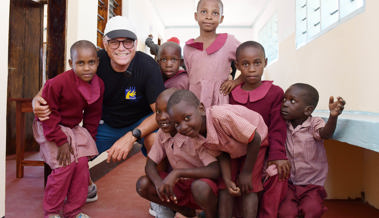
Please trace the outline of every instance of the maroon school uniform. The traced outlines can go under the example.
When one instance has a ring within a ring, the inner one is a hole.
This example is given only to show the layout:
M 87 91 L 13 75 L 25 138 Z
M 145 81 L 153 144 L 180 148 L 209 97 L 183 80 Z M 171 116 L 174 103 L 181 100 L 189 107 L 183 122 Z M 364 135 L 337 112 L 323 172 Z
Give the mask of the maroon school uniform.
M 188 90 L 189 88 L 189 81 L 187 72 L 182 70 L 179 70 L 174 76 L 164 81 L 164 85 L 166 89 L 170 88 L 183 89 Z
M 45 190 L 43 208 L 44 208 L 45 218 L 52 214 L 59 214 L 62 209 L 65 217 L 74 217 L 81 212 L 81 207 L 85 204 L 88 191 L 89 172 L 88 167 L 88 157 L 93 156 L 98 154 L 95 142 L 95 137 L 102 112 L 102 104 L 104 88 L 103 81 L 95 75 L 90 83 L 84 82 L 77 76 L 73 70 L 69 70 L 47 81 L 42 92 L 42 96 L 50 107 L 51 113 L 48 120 L 42 121 L 35 120 L 33 124 L 33 131 L 35 139 L 40 145 L 40 152 L 43 159 L 53 170 L 48 178 Z M 71 163 L 67 166 L 63 166 L 57 161 L 58 147 L 66 143 L 72 148 Z M 81 121 L 84 125 L 80 126 Z
M 284 92 L 280 87 L 272 84 L 272 81 L 262 81 L 262 84 L 254 90 L 248 91 L 242 89 L 242 84 L 233 89 L 230 95 L 230 99 L 229 100 L 230 104 L 235 104 L 242 105 L 250 109 L 259 113 L 263 118 L 268 128 L 268 138 L 269 144 L 267 157 L 267 161 L 278 160 L 286 160 L 285 139 L 286 141 L 286 124 L 282 117 L 281 118 L 280 110 L 283 99 Z M 278 175 L 269 177 L 265 182 L 263 194 L 260 200 L 259 213 L 258 212 L 260 218 L 267 217 L 277 217 L 280 203 L 283 199 L 287 190 L 287 181 L 278 181 Z

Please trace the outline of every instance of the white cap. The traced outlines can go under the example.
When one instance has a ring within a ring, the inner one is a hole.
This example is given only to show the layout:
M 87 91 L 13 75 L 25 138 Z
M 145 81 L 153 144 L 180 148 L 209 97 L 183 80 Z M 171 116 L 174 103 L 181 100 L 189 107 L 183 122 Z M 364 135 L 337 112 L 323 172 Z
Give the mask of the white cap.
M 124 37 L 129 38 L 134 40 L 138 39 L 135 33 L 135 27 L 131 22 L 130 20 L 123 16 L 115 16 L 108 20 L 108 21 L 105 27 L 104 34 L 106 36 L 111 39 L 115 38 Z

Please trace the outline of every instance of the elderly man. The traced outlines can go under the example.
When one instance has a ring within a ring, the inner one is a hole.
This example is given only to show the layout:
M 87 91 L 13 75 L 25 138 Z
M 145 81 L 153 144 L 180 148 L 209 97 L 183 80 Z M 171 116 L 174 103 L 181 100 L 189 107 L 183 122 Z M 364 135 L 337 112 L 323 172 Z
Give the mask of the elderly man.
M 102 116 L 96 137 L 96 142 L 99 153 L 108 150 L 108 160 L 118 161 L 125 159 L 136 141 L 138 141 L 145 146 L 141 149 L 145 155 L 153 144 L 155 132 L 158 127 L 156 123 L 154 115 L 156 98 L 164 88 L 159 66 L 151 57 L 142 52 L 136 51 L 137 42 L 137 38 L 134 27 L 126 17 L 117 16 L 110 19 L 107 23 L 104 32 L 103 44 L 105 49 L 98 50 L 98 55 L 100 63 L 96 74 L 104 81 L 105 87 Z M 48 119 L 50 111 L 46 101 L 38 94 L 33 100 L 34 113 L 42 120 Z M 91 194 L 91 188 L 89 188 L 89 198 Z M 95 201 L 97 198 L 97 193 L 94 197 Z

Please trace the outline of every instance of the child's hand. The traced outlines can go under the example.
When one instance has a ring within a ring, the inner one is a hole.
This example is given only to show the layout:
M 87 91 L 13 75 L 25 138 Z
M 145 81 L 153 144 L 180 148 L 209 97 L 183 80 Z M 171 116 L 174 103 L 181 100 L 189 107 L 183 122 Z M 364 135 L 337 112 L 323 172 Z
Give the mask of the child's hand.
M 238 179 L 239 186 L 241 190 L 242 194 L 246 194 L 250 192 L 251 191 L 253 187 L 252 186 L 252 175 L 251 173 L 247 173 L 241 172 Z
M 239 187 L 238 188 L 234 182 L 229 180 L 230 181 L 226 181 L 225 183 L 227 187 L 229 193 L 233 196 L 240 196 L 241 194 Z
M 268 162 L 268 166 L 273 164 L 277 166 L 276 167 L 278 171 L 278 176 L 280 181 L 287 180 L 289 178 L 290 174 L 290 162 L 287 160 L 273 160 L 275 161 L 270 161 Z
M 332 96 L 330 96 L 329 101 L 329 105 L 330 115 L 335 117 L 341 114 L 344 108 L 345 102 L 345 100 L 341 97 L 337 97 L 337 101 L 334 102 L 334 97 Z
M 71 161 L 71 154 L 73 154 L 73 152 L 71 146 L 67 143 L 64 144 L 58 147 L 58 149 L 57 160 L 60 165 L 66 166 L 70 165 Z
M 220 92 L 225 95 L 229 95 L 230 92 L 238 85 L 236 81 L 234 80 L 228 80 L 223 82 L 220 88 Z
M 161 186 L 159 190 L 159 194 L 162 196 L 164 201 L 169 202 L 171 201 L 172 202 L 176 204 L 177 204 L 177 199 L 174 193 L 173 189 L 175 184 L 177 180 L 177 177 L 175 173 L 175 170 L 172 170 L 163 181 Z

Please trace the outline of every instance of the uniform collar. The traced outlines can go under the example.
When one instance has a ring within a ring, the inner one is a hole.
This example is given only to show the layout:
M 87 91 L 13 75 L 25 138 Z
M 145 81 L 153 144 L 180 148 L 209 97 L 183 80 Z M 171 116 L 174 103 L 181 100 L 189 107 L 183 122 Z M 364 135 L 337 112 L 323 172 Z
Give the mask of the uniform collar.
M 172 77 L 167 79 L 166 81 L 168 81 L 172 79 L 173 79 L 179 75 L 183 73 L 187 73 L 186 72 L 185 70 L 180 70 Z
M 312 120 L 312 116 L 309 116 L 303 123 L 297 126 L 295 127 L 297 128 L 293 128 L 293 127 L 290 121 L 287 121 L 287 125 L 289 130 L 290 130 L 291 133 L 295 132 L 303 128 L 307 128 L 311 126 Z
M 227 38 L 227 33 L 223 33 L 221 34 L 217 34 L 217 36 L 213 43 L 206 49 L 207 54 L 209 55 L 214 53 L 221 49 L 225 43 Z M 195 40 L 193 39 L 191 39 L 186 42 L 186 45 L 197 49 L 203 51 L 203 43 L 201 42 L 195 42 Z
M 272 85 L 273 81 L 262 81 L 262 84 L 257 88 L 253 90 L 247 91 L 242 89 L 242 86 L 243 84 L 238 85 L 231 93 L 232 96 L 235 101 L 241 104 L 245 104 L 248 102 L 255 102 L 264 98 L 268 92 Z
M 78 90 L 81 95 L 86 101 L 89 104 L 91 104 L 97 101 L 100 97 L 100 82 L 99 77 L 95 74 L 93 78 L 90 83 L 86 82 L 82 80 L 77 76 L 73 70 L 70 70 L 74 75 L 76 86 Z
M 168 143 L 170 140 L 174 140 L 172 141 L 176 143 L 174 144 L 179 147 L 182 147 L 184 143 L 186 140 L 185 136 L 182 135 L 178 133 L 176 134 L 172 137 L 170 134 L 171 133 L 167 133 L 163 132 L 160 128 L 159 131 L 161 131 L 161 140 L 162 144 Z M 175 141 L 174 139 L 175 137 Z

